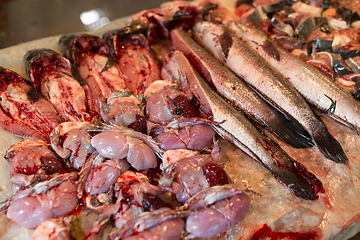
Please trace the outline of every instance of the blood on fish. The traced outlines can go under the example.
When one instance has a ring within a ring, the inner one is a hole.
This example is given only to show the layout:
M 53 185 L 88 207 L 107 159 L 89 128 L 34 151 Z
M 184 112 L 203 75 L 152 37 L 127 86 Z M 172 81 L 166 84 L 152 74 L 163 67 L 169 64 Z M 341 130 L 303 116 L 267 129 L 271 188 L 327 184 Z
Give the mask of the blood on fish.
M 157 196 L 153 194 L 149 193 L 144 193 L 143 196 L 142 207 L 144 211 L 153 211 L 157 209 L 163 208 L 164 207 L 168 207 L 163 200 L 162 200 Z
M 150 180 L 150 184 L 157 186 L 159 185 L 159 180 L 162 173 L 162 171 L 158 165 L 156 168 L 152 168 L 148 170 L 147 171 L 146 175 L 149 179 Z
M 144 133 L 146 130 L 146 121 L 145 117 L 138 114 L 136 116 L 136 120 L 128 125 L 128 127 L 134 129 L 136 131 L 138 131 Z
M 202 168 L 205 174 L 206 179 L 210 186 L 220 185 L 224 185 L 229 183 L 229 179 L 227 174 L 224 169 L 217 164 L 215 163 L 210 162 L 203 165 Z
M 68 170 L 69 171 L 67 167 L 64 162 L 61 162 L 60 159 L 58 159 L 51 157 L 43 157 L 42 159 L 41 157 L 42 166 L 40 167 L 48 173 L 51 174 L 58 172 L 64 172 Z
M 263 239 L 272 240 L 286 239 L 293 240 L 310 240 L 315 239 L 318 237 L 318 233 L 314 232 L 304 232 L 306 233 L 298 232 L 276 232 L 271 229 L 267 224 L 264 224 L 263 227 L 258 230 L 257 231 L 250 239 L 251 240 L 259 240 Z
M 34 174 L 42 167 L 40 166 L 31 166 L 28 165 L 24 166 L 19 166 L 15 167 L 15 169 L 14 170 L 19 173 L 28 174 L 26 175 Z

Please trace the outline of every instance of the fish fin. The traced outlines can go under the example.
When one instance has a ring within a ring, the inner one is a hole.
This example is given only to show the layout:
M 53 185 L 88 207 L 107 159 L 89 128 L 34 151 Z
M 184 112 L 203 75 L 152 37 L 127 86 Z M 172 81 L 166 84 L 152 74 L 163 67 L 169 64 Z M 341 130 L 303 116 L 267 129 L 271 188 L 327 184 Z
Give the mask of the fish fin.
M 206 2 L 205 4 L 201 6 L 201 11 L 202 19 L 205 20 L 205 17 L 211 14 L 214 10 L 218 8 L 218 4 L 210 2 Z
M 329 133 L 327 129 L 324 125 L 319 132 L 318 132 L 313 136 L 314 140 L 318 147 L 325 157 L 333 161 L 339 163 L 346 164 L 348 163 L 348 159 L 343 150 L 342 147 L 338 141 Z M 335 101 L 329 97 L 330 96 L 325 95 L 331 102 L 330 106 L 327 110 L 323 111 L 325 113 L 330 115 L 331 116 L 337 118 L 334 114 L 336 107 L 336 101 Z M 351 124 L 346 124 L 350 125 L 351 128 Z M 345 121 L 340 121 L 343 122 Z
M 261 46 L 265 53 L 278 61 L 280 60 L 280 54 L 277 48 L 274 43 L 268 40 L 266 40 L 266 41 L 260 44 L 254 41 L 252 41 L 260 46 Z
M 232 36 L 229 31 L 224 31 L 219 37 L 219 43 L 224 54 L 224 59 L 222 59 L 226 62 L 229 52 L 230 49 L 233 44 L 233 41 Z
M 334 115 L 336 107 L 336 103 L 338 103 L 329 97 L 330 96 L 325 95 L 331 102 L 331 103 L 330 107 L 326 110 L 322 110 L 320 108 L 319 111 L 329 115 L 336 120 L 351 128 L 356 131 L 356 132 L 359 136 L 359 131 L 357 127 L 354 125 L 348 122 L 347 122 L 335 115 Z
M 298 167 L 288 169 L 286 165 L 285 169 L 273 171 L 273 173 L 277 179 L 289 189 L 293 193 L 298 197 L 303 199 L 310 200 L 315 200 L 318 198 L 317 194 L 322 188 L 322 183 L 311 173 L 307 171 L 292 171 L 294 170 L 298 170 Z M 294 165 L 298 165 L 303 166 L 299 163 L 294 161 Z
M 327 127 L 324 127 L 318 132 L 313 136 L 315 142 L 319 149 L 323 154 L 325 157 L 337 163 L 348 164 L 348 159 L 343 150 L 342 147 L 338 141 L 330 134 L 326 128 Z
M 359 129 L 353 124 L 350 123 L 345 121 L 339 117 L 335 115 L 332 114 L 328 115 L 337 121 L 343 124 L 356 131 L 357 134 L 360 135 Z
M 248 146 L 243 143 L 235 136 L 222 127 L 221 124 L 211 124 L 212 129 L 222 138 L 229 141 L 230 142 L 243 151 L 251 157 L 260 164 L 267 168 L 268 168 L 263 162 L 257 154 L 251 150 Z
M 286 118 L 283 114 L 279 112 L 275 112 L 276 117 L 267 123 L 267 127 L 281 139 L 281 140 L 295 148 L 305 148 L 312 147 L 315 145 L 310 134 L 304 128 L 296 119 Z
M 331 102 L 331 104 L 329 108 L 325 111 L 326 114 L 330 114 L 333 115 L 335 111 L 336 107 L 336 104 L 337 102 L 331 99 L 329 96 L 325 95 Z
M 288 114 L 287 114 L 285 110 L 283 109 L 276 103 L 266 95 L 258 89 L 253 85 L 247 82 L 247 83 L 251 89 L 257 93 L 261 98 L 275 109 L 280 112 L 284 114 L 287 117 L 291 118 L 292 117 Z M 246 82 L 244 79 L 242 80 Z
M 226 139 L 242 150 L 267 169 L 272 172 L 279 182 L 283 184 L 292 192 L 298 197 L 308 200 L 314 200 L 318 198 L 317 193 L 322 190 L 322 184 L 320 180 L 316 178 L 316 176 L 306 170 L 306 168 L 299 163 L 290 159 L 286 152 L 278 146 L 273 149 L 277 153 L 273 156 L 275 161 L 270 166 L 262 161 L 259 155 L 258 155 L 245 145 L 242 142 L 229 132 L 217 124 L 211 124 L 212 128 L 223 138 Z M 267 146 L 271 148 L 271 146 L 275 146 L 272 140 L 266 137 L 268 142 Z
M 292 192 L 298 197 L 308 200 L 316 200 L 318 197 L 318 193 L 323 191 L 323 185 L 321 181 L 314 174 L 307 170 L 305 166 L 298 162 L 290 158 L 284 150 L 278 146 L 275 146 L 278 150 L 274 157 L 275 157 L 274 162 L 271 167 L 272 172 L 278 180 L 280 182 L 283 184 Z
M 71 73 L 75 80 L 79 82 L 81 86 L 86 85 L 87 85 L 87 83 L 81 76 L 79 70 L 79 63 L 77 62 L 73 62 L 72 64 Z
M 116 64 L 116 58 L 114 54 L 111 54 L 108 59 L 104 67 L 101 71 L 101 73 L 102 73 L 107 70 L 109 69 Z
M 248 85 L 266 102 L 274 109 L 274 112 L 278 119 L 276 121 L 274 118 L 273 122 L 268 122 L 267 126 L 280 138 L 285 142 L 296 148 L 305 148 L 314 146 L 311 136 L 305 128 L 294 118 L 283 109 L 277 104 L 264 94 L 252 85 L 250 84 Z

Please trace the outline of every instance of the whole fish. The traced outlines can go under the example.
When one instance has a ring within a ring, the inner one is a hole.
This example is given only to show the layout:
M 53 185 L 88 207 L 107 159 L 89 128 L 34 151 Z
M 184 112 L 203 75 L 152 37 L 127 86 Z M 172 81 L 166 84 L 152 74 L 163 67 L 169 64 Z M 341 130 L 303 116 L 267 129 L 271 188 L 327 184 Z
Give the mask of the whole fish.
M 183 52 L 188 57 L 190 61 L 205 78 L 209 82 L 214 86 L 218 93 L 228 100 L 247 114 L 262 124 L 266 126 L 285 142 L 295 147 L 299 148 L 312 147 L 314 145 L 308 132 L 295 120 L 289 115 L 285 116 L 267 103 L 241 79 L 215 59 L 208 53 L 190 37 L 185 30 L 179 29 L 175 29 L 171 31 L 171 40 L 174 48 Z
M 229 27 L 236 35 L 245 41 L 262 57 L 272 66 L 285 76 L 286 78 L 297 90 L 305 99 L 319 109 L 327 113 L 331 116 L 340 121 L 355 128 L 360 129 L 360 103 L 351 94 L 347 92 L 338 85 L 330 78 L 312 66 L 292 55 L 271 41 L 264 32 L 240 23 L 230 22 Z
M 314 200 L 318 198 L 317 193 L 323 190 L 321 181 L 314 175 L 306 170 L 304 166 L 293 160 L 282 150 L 263 134 L 254 126 L 250 122 L 241 112 L 235 109 L 233 105 L 218 95 L 206 81 L 194 68 L 186 58 L 180 51 L 175 51 L 167 62 L 164 63 L 164 67 L 168 73 L 173 75 L 174 78 L 180 81 L 184 84 L 188 83 L 195 97 L 200 103 L 202 108 L 209 113 L 212 119 L 220 124 L 214 126 L 215 130 L 224 138 L 230 141 L 273 173 L 278 180 L 297 196 L 305 199 Z
M 140 33 L 144 33 L 148 40 L 149 45 L 155 44 L 163 39 L 168 39 L 170 30 L 177 27 L 183 27 L 187 29 L 191 28 L 195 22 L 199 21 L 211 12 L 218 7 L 218 5 L 210 2 L 205 2 L 201 5 L 186 1 L 169 1 L 161 4 L 159 8 L 144 10 L 128 18 L 125 27 L 118 31 L 117 35 L 126 35 Z
M 193 30 L 197 40 L 203 44 L 210 51 L 215 55 L 217 59 L 224 63 L 239 76 L 243 77 L 248 84 L 262 96 L 275 106 L 297 119 L 311 135 L 314 141 L 324 156 L 333 161 L 339 163 L 347 164 L 348 160 L 340 144 L 328 131 L 326 126 L 317 114 L 316 115 L 299 93 L 287 81 L 282 75 L 271 66 L 243 41 L 227 30 L 225 26 L 209 22 L 200 22 L 195 24 Z

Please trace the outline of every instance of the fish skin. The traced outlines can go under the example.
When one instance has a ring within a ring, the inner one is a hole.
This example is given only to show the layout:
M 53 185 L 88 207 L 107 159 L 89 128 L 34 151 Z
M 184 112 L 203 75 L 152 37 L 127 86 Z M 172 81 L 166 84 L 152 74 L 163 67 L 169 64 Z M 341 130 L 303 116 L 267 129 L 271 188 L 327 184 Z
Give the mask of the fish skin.
M 209 82 L 214 86 L 218 93 L 227 99 L 247 114 L 262 124 L 266 126 L 285 142 L 296 148 L 304 148 L 314 146 L 310 134 L 295 120 L 291 119 L 291 116 L 285 116 L 272 107 L 267 103 L 246 84 L 243 80 L 238 77 L 230 70 L 217 61 L 199 45 L 182 29 L 175 29 L 170 32 L 172 43 L 175 49 L 180 50 L 185 53 L 187 57 L 196 67 L 205 78 Z
M 0 94 L 1 98 L 0 107 L 0 126 L 7 131 L 16 136 L 23 138 L 27 138 L 35 140 L 41 140 L 49 143 L 49 135 L 54 128 L 61 123 L 61 120 L 52 104 L 44 98 L 40 92 L 35 90 L 32 86 L 27 83 L 25 79 L 21 77 L 18 73 L 6 68 L 0 67 Z
M 174 51 L 172 56 L 164 65 L 165 71 L 172 73 L 175 79 L 182 81 L 187 81 L 196 99 L 211 112 L 212 120 L 218 122 L 218 125 L 214 125 L 214 129 L 224 138 L 231 142 L 250 156 L 274 174 L 278 181 L 284 185 L 298 197 L 309 200 L 314 200 L 318 198 L 317 193 L 321 192 L 323 188 L 321 181 L 312 174 L 306 170 L 304 166 L 290 158 L 285 151 L 281 149 L 255 127 L 251 123 L 240 111 L 236 110 L 232 104 L 225 100 L 217 93 L 212 88 L 190 63 L 182 52 Z
M 122 29 L 106 32 L 103 37 L 104 38 L 104 42 L 108 44 L 110 51 L 110 55 L 109 60 L 104 69 L 113 64 L 118 68 L 125 82 L 127 88 L 134 94 L 142 94 L 151 83 L 157 80 L 161 79 L 160 74 L 160 67 L 157 63 L 149 47 L 149 43 L 145 36 L 141 33 L 131 34 L 125 35 Z M 109 66 L 109 61 L 112 62 Z
M 277 71 L 273 68 L 262 58 L 246 43 L 227 30 L 224 26 L 208 22 L 200 22 L 194 25 L 193 31 L 197 39 L 210 51 L 214 54 L 216 58 L 225 64 L 239 76 L 243 77 L 259 94 L 283 111 L 289 114 L 299 121 L 311 135 L 314 141 L 324 156 L 333 161 L 339 163 L 347 164 L 348 160 L 340 144 L 328 131 L 326 126 L 317 114 L 311 109 L 307 103 L 291 84 Z M 224 34 L 232 36 L 232 44 L 228 51 L 228 55 L 226 58 L 220 43 L 219 38 L 223 38 Z
M 272 66 L 285 76 L 286 78 L 308 102 L 324 112 L 327 112 L 337 120 L 356 128 L 360 130 L 360 103 L 351 94 L 347 92 L 338 85 L 330 78 L 312 66 L 310 65 L 286 51 L 270 40 L 267 35 L 259 30 L 240 23 L 230 22 L 229 25 L 229 29 L 234 32 L 236 36 L 241 38 L 245 41 L 262 57 Z M 268 48 L 274 49 L 279 54 L 279 59 L 277 60 L 267 53 Z M 335 110 L 329 112 L 333 102 L 336 102 Z M 265 42 L 270 43 L 268 46 L 264 46 Z
M 90 121 L 92 117 L 89 113 L 92 110 L 86 107 L 86 94 L 80 83 L 72 77 L 71 68 L 71 64 L 69 60 L 50 49 L 35 49 L 27 52 L 24 57 L 24 60 L 26 71 L 33 86 L 37 87 L 42 94 L 54 107 L 63 121 Z
M 108 60 L 109 62 L 109 47 L 98 36 L 86 34 L 68 34 L 62 36 L 59 40 L 59 48 L 65 53 L 65 57 L 69 59 L 73 65 L 72 70 L 72 74 L 76 80 L 78 80 L 82 85 L 87 95 L 88 95 L 87 104 L 92 111 L 101 114 L 101 104 L 103 100 L 108 98 L 114 90 L 122 89 L 126 88 L 125 82 L 116 66 L 111 66 L 104 69 Z

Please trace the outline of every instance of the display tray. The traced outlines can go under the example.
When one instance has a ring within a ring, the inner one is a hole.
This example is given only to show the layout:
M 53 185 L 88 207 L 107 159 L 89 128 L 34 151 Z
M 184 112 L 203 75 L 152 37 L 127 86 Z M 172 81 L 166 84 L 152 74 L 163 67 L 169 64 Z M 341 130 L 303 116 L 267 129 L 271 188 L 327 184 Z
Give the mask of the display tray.
M 258 194 L 250 194 L 252 199 L 250 209 L 243 221 L 225 234 L 217 236 L 218 238 L 237 239 L 248 239 L 266 225 L 270 227 L 275 235 L 279 232 L 287 233 L 291 236 L 303 236 L 303 234 L 309 234 L 317 239 L 348 239 L 360 231 L 360 157 L 358 153 L 360 137 L 357 132 L 335 121 L 326 115 L 320 114 L 330 132 L 341 144 L 349 159 L 349 165 L 337 164 L 325 158 L 316 147 L 309 149 L 296 150 L 280 142 L 283 148 L 295 159 L 301 163 L 321 180 L 324 186 L 325 192 L 320 194 L 318 199 L 314 201 L 308 201 L 295 197 L 287 188 L 277 181 L 271 173 L 236 147 L 224 140 L 220 141 L 223 152 L 223 165 L 234 183 L 244 188 L 250 189 Z M 23 62 L 23 56 L 29 50 L 40 48 L 50 48 L 61 53 L 57 44 L 60 36 L 54 36 L 25 43 L 0 50 L 0 66 L 14 70 L 27 79 Z M 0 129 L 0 137 L 1 141 L 0 150 L 1 155 L 0 164 L 0 202 L 11 196 L 11 191 L 9 175 L 9 165 L 4 158 L 4 154 L 7 148 L 20 140 L 20 139 Z M 4 213 L 0 217 L 0 239 L 9 240 L 26 240 L 31 238 L 33 230 L 20 227 L 8 220 Z M 100 36 L 106 31 L 123 27 L 127 18 L 122 18 L 112 22 L 104 27 L 91 33 Z

